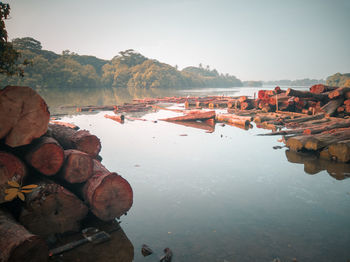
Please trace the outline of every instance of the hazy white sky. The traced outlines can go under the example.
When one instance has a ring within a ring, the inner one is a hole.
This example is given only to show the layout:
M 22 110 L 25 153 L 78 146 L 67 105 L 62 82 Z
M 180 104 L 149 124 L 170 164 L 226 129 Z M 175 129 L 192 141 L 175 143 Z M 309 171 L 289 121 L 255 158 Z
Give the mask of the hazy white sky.
M 59 53 L 66 49 L 82 54 L 92 55 L 109 60 L 120 51 L 132 48 L 146 56 L 181 68 L 191 65 L 209 65 L 222 73 L 229 73 L 243 80 L 266 80 L 312 78 L 324 78 L 337 72 L 346 73 L 350 72 L 350 36 L 349 32 L 350 22 L 350 0 L 172 0 L 101 0 L 97 1 L 85 0 L 13 0 L 7 1 L 11 7 L 11 19 L 6 22 L 10 38 L 30 36 L 42 42 L 43 48 Z

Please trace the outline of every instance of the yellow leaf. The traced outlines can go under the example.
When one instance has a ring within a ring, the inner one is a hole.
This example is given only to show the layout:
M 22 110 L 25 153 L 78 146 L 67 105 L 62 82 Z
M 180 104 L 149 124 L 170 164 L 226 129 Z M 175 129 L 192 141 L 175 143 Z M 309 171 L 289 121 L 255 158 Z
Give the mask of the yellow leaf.
M 23 202 L 25 199 L 25 197 L 23 193 L 19 192 L 18 191 L 17 195 Z
M 32 184 L 30 185 L 22 186 L 22 189 L 33 189 L 38 187 L 38 185 Z
M 5 189 L 4 193 L 5 191 L 5 194 L 16 193 L 16 195 L 19 190 L 18 188 L 7 188 L 9 189 Z
M 7 182 L 8 184 L 9 185 L 13 187 L 19 188 L 21 186 L 15 181 L 9 181 Z
M 30 193 L 34 191 L 30 189 L 29 189 L 27 190 L 21 190 L 22 193 Z
M 12 201 L 17 195 L 18 191 L 16 192 L 12 192 L 8 194 L 4 197 L 5 201 Z

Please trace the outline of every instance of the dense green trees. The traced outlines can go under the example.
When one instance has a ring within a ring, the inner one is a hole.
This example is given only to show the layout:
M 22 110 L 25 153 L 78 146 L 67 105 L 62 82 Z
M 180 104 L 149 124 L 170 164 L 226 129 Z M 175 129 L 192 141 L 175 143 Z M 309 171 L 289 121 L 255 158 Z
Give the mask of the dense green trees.
M 240 80 L 233 76 L 228 75 L 220 75 L 215 69 L 211 70 L 207 67 L 188 67 L 180 71 L 176 68 L 164 63 L 146 57 L 130 49 L 121 52 L 110 61 L 99 59 L 93 56 L 82 56 L 68 50 L 64 50 L 61 55 L 56 54 L 50 51 L 42 50 L 41 42 L 29 37 L 13 39 L 12 43 L 21 55 L 21 59 L 25 59 L 31 61 L 31 66 L 25 69 L 24 74 L 25 78 L 0 76 L 0 85 L 14 84 L 27 85 L 37 89 L 43 89 L 58 88 L 62 89 L 83 88 L 96 88 L 109 87 L 135 89 L 162 88 L 171 88 L 175 89 L 191 87 L 221 86 L 219 87 L 241 86 L 242 84 Z
M 19 63 L 18 60 L 20 56 L 20 53 L 14 49 L 12 43 L 8 42 L 8 35 L 5 26 L 5 21 L 8 17 L 10 13 L 10 8 L 9 4 L 7 4 L 0 2 L 0 74 L 5 74 L 9 76 L 14 75 L 23 76 L 23 66 L 27 65 L 27 61 L 23 59 L 22 63 Z

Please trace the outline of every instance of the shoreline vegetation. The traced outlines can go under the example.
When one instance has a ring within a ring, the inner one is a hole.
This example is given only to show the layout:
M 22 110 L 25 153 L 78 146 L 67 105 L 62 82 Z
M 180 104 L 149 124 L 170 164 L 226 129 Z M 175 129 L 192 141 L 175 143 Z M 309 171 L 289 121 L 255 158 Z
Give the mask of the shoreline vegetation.
M 65 49 L 60 55 L 48 50 L 43 50 L 40 41 L 30 37 L 14 38 L 11 43 L 14 49 L 19 52 L 20 58 L 17 62 L 19 65 L 25 61 L 27 65 L 23 69 L 23 77 L 0 75 L 0 86 L 13 85 L 29 86 L 38 91 L 58 89 L 62 90 L 83 89 L 92 89 L 113 88 L 134 90 L 141 89 L 153 89 L 158 88 L 179 90 L 203 87 L 261 87 L 265 85 L 296 86 L 310 86 L 318 83 L 336 86 L 341 86 L 350 78 L 350 74 L 343 74 L 337 73 L 327 78 L 327 81 L 320 79 L 281 80 L 271 81 L 243 81 L 232 75 L 219 73 L 216 69 L 211 69 L 209 65 L 189 66 L 179 70 L 177 65 L 173 66 L 146 57 L 132 49 L 125 50 L 120 52 L 110 60 L 100 59 L 94 56 L 78 54 Z

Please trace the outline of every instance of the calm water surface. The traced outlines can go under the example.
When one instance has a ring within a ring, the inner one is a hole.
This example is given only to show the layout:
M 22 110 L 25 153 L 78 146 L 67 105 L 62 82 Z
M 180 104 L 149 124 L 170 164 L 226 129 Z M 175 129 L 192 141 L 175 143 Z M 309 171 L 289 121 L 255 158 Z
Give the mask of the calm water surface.
M 117 172 L 129 181 L 134 191 L 134 204 L 127 216 L 121 218 L 124 231 L 135 247 L 134 261 L 158 261 L 155 256 L 143 257 L 140 251 L 142 244 L 147 244 L 160 256 L 164 247 L 170 247 L 175 255 L 173 261 L 211 261 L 232 262 L 271 261 L 275 258 L 279 258 L 283 261 L 291 261 L 295 258 L 299 261 L 348 261 L 350 257 L 350 179 L 336 180 L 325 171 L 310 175 L 304 172 L 304 165 L 287 162 L 285 149 L 274 150 L 272 146 L 283 145 L 277 141 L 280 137 L 260 137 L 255 134 L 269 132 L 255 127 L 247 131 L 235 127 L 216 125 L 214 133 L 207 133 L 202 130 L 160 121 L 156 123 L 152 121 L 178 114 L 167 111 L 150 112 L 142 117 L 149 121 L 126 121 L 123 125 L 103 117 L 107 112 L 101 112 L 91 115 L 78 115 L 62 118 L 92 132 L 101 139 L 103 163 L 109 170 Z M 220 94 L 235 95 L 248 90 L 214 90 L 208 94 Z M 203 90 L 195 91 L 182 91 L 182 92 L 202 94 Z M 258 90 L 252 87 L 250 96 Z

